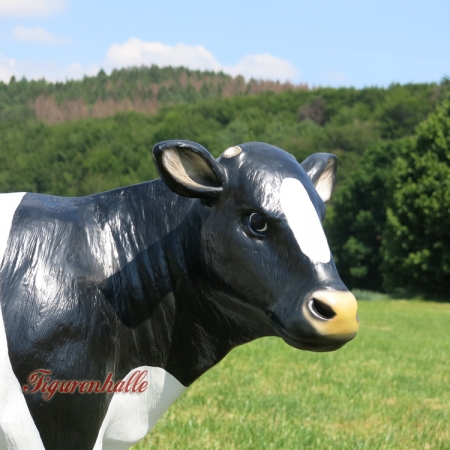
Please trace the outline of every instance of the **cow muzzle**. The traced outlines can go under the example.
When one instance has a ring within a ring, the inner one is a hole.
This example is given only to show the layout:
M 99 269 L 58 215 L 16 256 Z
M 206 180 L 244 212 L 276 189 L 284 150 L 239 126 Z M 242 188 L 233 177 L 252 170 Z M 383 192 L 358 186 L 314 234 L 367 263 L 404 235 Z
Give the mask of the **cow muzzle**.
M 348 291 L 335 291 L 321 290 L 313 293 L 310 299 L 305 302 L 303 306 L 303 312 L 304 316 L 320 337 L 339 343 L 344 343 L 349 341 L 355 337 L 358 331 L 359 326 L 359 322 L 357 314 L 357 303 L 353 294 Z

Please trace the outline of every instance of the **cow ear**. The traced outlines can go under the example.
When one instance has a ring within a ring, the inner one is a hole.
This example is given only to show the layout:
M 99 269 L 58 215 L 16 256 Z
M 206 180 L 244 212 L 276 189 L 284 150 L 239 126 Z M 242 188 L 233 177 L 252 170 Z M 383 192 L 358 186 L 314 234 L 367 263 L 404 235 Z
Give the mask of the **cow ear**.
M 337 158 L 335 155 L 326 153 L 315 153 L 304 160 L 301 164 L 302 167 L 306 172 L 312 181 L 319 195 L 325 203 L 330 199 L 333 190 L 335 179 L 337 164 Z
M 159 143 L 153 148 L 152 153 L 155 164 L 161 178 L 172 191 L 180 195 L 193 198 L 216 198 L 220 196 L 223 190 L 225 182 L 225 175 L 220 165 L 214 158 L 204 147 L 197 143 L 183 140 L 172 140 Z

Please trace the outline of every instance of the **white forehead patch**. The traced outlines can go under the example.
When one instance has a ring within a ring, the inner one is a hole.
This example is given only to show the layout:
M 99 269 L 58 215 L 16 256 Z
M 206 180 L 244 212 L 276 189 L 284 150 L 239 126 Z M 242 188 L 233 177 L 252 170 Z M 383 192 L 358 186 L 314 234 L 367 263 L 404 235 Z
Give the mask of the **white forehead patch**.
M 226 158 L 231 158 L 241 153 L 242 151 L 241 147 L 237 146 L 232 146 L 234 147 L 230 147 L 227 149 L 222 153 L 222 156 Z
M 331 253 L 323 229 L 321 222 L 305 188 L 299 180 L 291 178 L 285 178 L 282 183 L 280 190 L 280 201 L 282 210 L 284 213 L 302 252 L 314 262 L 327 263 L 331 260 Z

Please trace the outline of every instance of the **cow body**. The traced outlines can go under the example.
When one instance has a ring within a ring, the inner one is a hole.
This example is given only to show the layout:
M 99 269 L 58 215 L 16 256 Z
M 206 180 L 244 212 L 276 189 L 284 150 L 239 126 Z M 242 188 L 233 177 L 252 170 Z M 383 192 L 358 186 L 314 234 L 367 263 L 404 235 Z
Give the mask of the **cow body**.
M 8 387 L 0 423 L 0 448 L 93 449 L 125 449 L 139 441 L 183 390 L 224 357 L 234 347 L 260 337 L 278 335 L 294 347 L 320 351 L 337 349 L 356 334 L 355 307 L 351 311 L 353 323 L 343 331 L 339 324 L 329 332 L 321 330 L 335 320 L 334 312 L 327 315 L 327 305 L 314 309 L 313 292 L 346 292 L 337 274 L 329 250 L 318 231 L 317 246 L 308 246 L 302 219 L 295 214 L 294 202 L 305 202 L 315 222 L 324 215 L 324 207 L 310 177 L 289 154 L 265 144 L 243 144 L 216 161 L 199 145 L 179 140 L 158 146 L 155 158 L 162 179 L 82 198 L 65 198 L 36 194 L 1 194 L 0 207 L 4 213 L 0 241 L 0 299 L 5 331 L 0 329 L 0 384 Z M 46 402 L 41 392 L 23 394 L 21 390 L 35 369 L 51 370 L 51 380 L 105 380 L 110 372 L 116 380 L 128 380 L 136 369 L 146 373 L 147 390 L 140 393 L 58 393 Z M 14 419 L 7 419 L 9 406 L 16 412 Z

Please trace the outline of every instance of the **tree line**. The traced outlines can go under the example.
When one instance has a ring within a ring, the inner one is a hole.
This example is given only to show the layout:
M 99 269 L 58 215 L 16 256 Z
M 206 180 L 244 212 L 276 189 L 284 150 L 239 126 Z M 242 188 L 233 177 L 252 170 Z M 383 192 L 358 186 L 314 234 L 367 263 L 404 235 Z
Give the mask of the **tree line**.
M 344 183 L 335 198 L 332 220 L 328 224 L 332 247 L 337 255 L 337 261 L 342 277 L 352 286 L 366 289 L 379 290 L 380 286 L 388 292 L 403 296 L 431 296 L 448 299 L 450 284 L 450 96 L 418 126 L 414 135 L 372 145 L 366 151 L 358 167 Z
M 102 118 L 89 117 L 50 125 L 20 109 L 27 104 L 25 95 L 19 103 L 0 104 L 0 191 L 28 191 L 68 196 L 86 195 L 158 177 L 150 156 L 152 145 L 163 140 L 180 138 L 199 142 L 217 156 L 229 146 L 250 141 L 265 141 L 289 151 L 300 161 L 315 152 L 332 152 L 339 156 L 338 182 L 325 224 L 337 265 L 343 279 L 351 288 L 402 293 L 445 295 L 450 273 L 450 219 L 450 127 L 449 80 L 443 79 L 440 83 L 395 85 L 384 88 L 373 87 L 361 89 L 343 88 L 290 89 L 279 92 L 264 91 L 257 94 L 239 93 L 231 97 L 214 96 L 166 105 L 153 114 L 126 111 Z
M 150 67 L 135 67 L 113 70 L 109 76 L 102 70 L 95 76 L 86 76 L 81 80 L 71 80 L 53 83 L 45 80 L 18 80 L 13 76 L 9 83 L 0 82 L 0 119 L 11 117 L 26 119 L 34 118 L 51 124 L 88 117 L 106 117 L 122 111 L 137 111 L 149 114 L 155 113 L 162 107 L 182 103 L 194 103 L 208 98 L 231 97 L 238 95 L 253 95 L 264 91 L 279 92 L 298 89 L 307 90 L 308 86 L 304 84 L 294 86 L 294 84 L 250 79 L 247 83 L 242 76 L 233 77 L 227 74 L 187 69 L 183 67 L 159 67 L 154 65 Z

